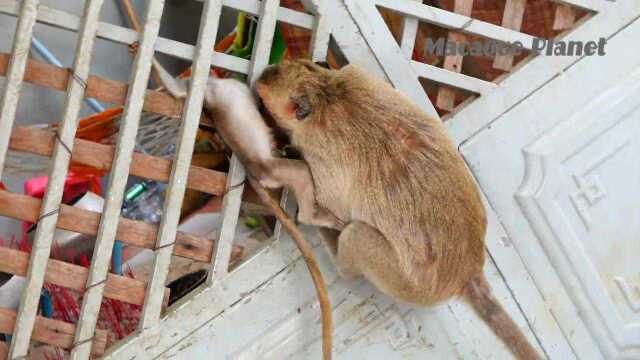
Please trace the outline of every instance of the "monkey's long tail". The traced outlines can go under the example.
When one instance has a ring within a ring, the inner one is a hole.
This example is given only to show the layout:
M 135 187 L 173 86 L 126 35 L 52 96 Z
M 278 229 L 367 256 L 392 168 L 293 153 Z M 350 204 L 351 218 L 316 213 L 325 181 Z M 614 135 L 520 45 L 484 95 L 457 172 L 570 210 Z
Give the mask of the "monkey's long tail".
M 501 305 L 493 296 L 490 287 L 483 274 L 479 274 L 470 280 L 464 291 L 465 298 L 466 298 L 478 314 L 489 326 L 493 331 L 505 344 L 516 357 L 521 360 L 540 360 L 542 359 L 521 331 Z
M 279 204 L 269 193 L 269 192 L 250 176 L 247 176 L 249 182 L 263 202 L 272 208 L 276 217 L 282 224 L 294 240 L 301 253 L 306 263 L 314 283 L 320 303 L 322 320 L 323 360 L 331 360 L 332 356 L 332 310 L 325 281 L 321 273 L 316 259 L 313 253 L 312 248 L 305 238 L 303 234 L 285 211 L 281 208 Z

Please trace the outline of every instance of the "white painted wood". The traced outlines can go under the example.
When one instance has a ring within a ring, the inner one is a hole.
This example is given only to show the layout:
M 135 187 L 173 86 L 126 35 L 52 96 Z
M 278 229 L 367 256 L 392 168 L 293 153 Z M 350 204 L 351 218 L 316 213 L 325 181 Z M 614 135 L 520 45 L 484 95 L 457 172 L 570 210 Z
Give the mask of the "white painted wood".
M 495 25 L 434 7 L 411 1 L 385 0 L 375 0 L 374 3 L 382 7 L 399 12 L 403 14 L 413 16 L 430 23 L 450 29 L 472 34 L 503 42 L 512 43 L 516 41 L 521 42 L 524 48 L 531 49 L 533 43 L 534 37 L 526 34 L 511 30 Z
M 183 199 L 196 136 L 198 128 L 211 65 L 211 46 L 215 41 L 218 29 L 222 4 L 221 0 L 210 0 L 205 3 L 201 19 L 195 58 L 192 68 L 192 76 L 182 117 L 182 125 L 173 161 L 171 174 L 165 195 L 162 220 L 159 227 L 152 273 L 147 289 L 147 293 L 139 327 L 142 331 L 158 325 L 164 296 L 164 290 L 173 251 L 178 224 L 180 217 Z
M 121 122 L 113 164 L 102 216 L 100 222 L 85 291 L 82 304 L 74 341 L 78 345 L 71 350 L 71 360 L 88 359 L 91 353 L 92 341 L 102 301 L 104 286 L 108 273 L 122 205 L 124 193 L 127 184 L 129 171 L 145 95 L 147 89 L 154 52 L 154 45 L 157 38 L 164 7 L 164 0 L 155 0 L 148 3 L 141 41 L 134 61 L 132 74 L 129 83 L 130 85 Z
M 566 4 L 581 8 L 585 10 L 595 11 L 597 12 L 601 11 L 615 1 L 607 0 L 552 0 L 559 3 Z
M 335 339 L 334 356 L 338 359 L 453 358 L 474 359 L 505 359 L 510 358 L 506 350 L 480 321 L 472 316 L 472 311 L 468 305 L 457 301 L 427 309 L 415 308 L 396 303 L 384 296 L 364 281 L 346 281 L 339 279 L 331 262 L 321 246 L 315 251 L 329 286 L 330 295 L 334 305 Z M 320 351 L 319 310 L 316 303 L 314 291 L 302 259 L 298 259 L 270 280 L 246 295 L 232 307 L 162 354 L 161 358 L 189 357 L 198 358 L 209 356 L 215 358 L 254 359 L 280 359 L 284 358 L 301 359 L 316 358 Z M 508 310 L 518 312 L 497 272 L 489 265 L 486 277 L 495 285 L 497 295 L 506 305 Z M 221 331 L 232 326 L 234 333 Z M 528 331 L 521 318 L 516 318 L 519 323 Z M 306 234 L 316 241 L 314 235 Z
M 280 358 L 316 358 L 320 352 L 319 311 L 312 282 L 297 249 L 286 234 L 282 241 L 276 241 L 223 280 L 209 288 L 200 289 L 196 295 L 173 307 L 158 329 L 128 340 L 128 346 L 120 346 L 108 355 L 106 359 L 117 359 L 141 356 L 168 358 Z M 396 358 L 403 355 L 409 358 L 420 358 L 509 359 L 508 352 L 472 312 L 469 306 L 459 302 L 428 309 L 416 309 L 394 303 L 361 280 L 349 282 L 338 279 L 333 265 L 313 232 L 306 228 L 305 235 L 317 246 L 316 255 L 329 286 L 334 310 L 336 346 L 336 359 L 366 358 L 375 359 Z M 499 298 L 527 334 L 531 335 L 499 273 L 488 263 L 487 276 Z M 500 226 L 492 220 L 491 226 Z M 197 330 L 188 334 L 186 329 Z M 404 340 L 403 334 L 410 337 Z
M 449 71 L 435 66 L 415 61 L 412 61 L 411 64 L 418 77 L 469 91 L 478 94 L 487 94 L 496 89 L 500 85 L 486 81 L 458 73 Z
M 526 7 L 526 0 L 506 0 L 501 26 L 512 30 L 519 31 L 521 27 L 524 16 L 524 12 Z M 511 54 L 502 55 L 498 54 L 494 57 L 493 68 L 509 71 L 512 69 L 513 65 L 514 56 Z
M 380 64 L 394 87 L 403 92 L 429 115 L 435 118 L 439 118 L 438 114 L 428 98 L 424 89 L 418 80 L 415 72 L 408 59 L 404 56 L 402 51 L 396 42 L 374 4 L 372 3 L 355 0 L 345 0 L 344 2 L 348 11 Z
M 77 31 L 80 25 L 80 17 L 66 12 L 42 5 L 38 9 L 37 21 L 41 23 L 46 24 L 67 30 Z M 100 38 L 128 45 L 130 45 L 139 40 L 139 36 L 137 32 L 131 29 L 118 26 L 100 21 L 97 35 Z M 159 37 L 156 42 L 155 50 L 184 60 L 193 60 L 196 48 L 192 45 L 165 38 Z M 235 72 L 246 74 L 248 73 L 249 63 L 247 60 L 222 53 L 215 52 L 212 56 L 212 64 L 217 67 Z M 18 12 L 19 1 L 13 0 L 0 0 L 0 13 L 16 16 Z
M 637 310 L 638 294 L 628 291 L 640 283 L 637 260 L 640 256 L 640 244 L 637 239 L 639 224 L 636 220 L 640 210 L 636 201 L 629 201 L 640 196 L 640 167 L 636 157 L 639 150 L 640 119 L 640 49 L 627 45 L 640 35 L 640 21 L 636 20 L 609 39 L 606 57 L 584 57 L 515 106 L 463 145 L 461 149 L 488 198 L 498 213 L 516 248 L 578 357 L 582 359 L 634 359 L 640 357 L 640 315 Z M 495 161 L 495 153 L 500 154 L 500 162 Z
M 365 69 L 371 73 L 383 79 L 388 80 L 387 76 L 364 39 L 358 28 L 354 23 L 342 0 L 325 0 L 328 12 L 333 24 L 332 29 L 332 35 L 338 45 L 340 50 L 348 60 L 350 64 L 355 64 Z
M 326 61 L 331 33 L 331 19 L 329 16 L 327 9 L 325 10 L 326 2 L 319 0 L 314 0 L 313 4 L 315 8 L 314 26 L 311 41 L 311 55 L 312 61 Z
M 67 171 L 69 164 L 80 110 L 82 105 L 86 84 L 90 69 L 93 47 L 103 0 L 89 0 L 86 4 L 80 28 L 74 63 L 72 70 L 74 75 L 68 85 L 66 101 L 58 134 L 59 140 L 55 144 L 47 189 L 43 201 L 28 268 L 27 279 L 18 310 L 14 332 L 10 347 L 9 358 L 19 358 L 27 355 L 29 348 L 29 343 L 35 319 L 54 234 L 58 217 L 57 211 L 61 202 Z
M 288 239 L 276 242 L 232 273 L 226 274 L 227 247 L 233 243 L 233 235 L 221 235 L 220 248 L 215 249 L 214 272 L 224 269 L 218 280 L 172 308 L 167 317 L 159 320 L 159 326 L 148 328 L 117 347 L 107 358 L 156 357 L 208 357 L 212 354 L 275 357 L 284 353 L 304 358 L 314 357 L 319 351 L 319 332 L 308 323 L 317 321 L 318 310 L 308 305 L 316 301 L 295 247 Z M 505 350 L 465 304 L 455 303 L 427 311 L 417 311 L 392 304 L 362 284 L 344 284 L 333 282 L 332 297 L 337 298 L 336 315 L 341 321 L 339 352 L 345 358 L 394 358 L 400 354 L 409 357 L 463 358 L 467 359 L 508 358 Z M 486 112 L 469 113 L 470 125 L 465 125 L 456 113 L 448 125 L 458 144 L 498 118 L 484 115 L 506 114 L 561 70 L 564 59 L 542 63 L 553 67 L 547 72 L 541 65 L 530 67 L 538 58 L 523 66 L 513 77 L 528 71 L 518 82 L 496 85 L 457 74 L 446 73 L 407 61 L 407 53 L 393 42 L 379 42 L 380 37 L 388 39 L 388 32 L 373 35 L 362 18 L 380 18 L 367 4 L 349 3 L 359 21 L 357 26 L 340 0 L 326 0 L 338 4 L 328 8 L 336 41 L 349 60 L 381 76 L 394 77 L 391 81 L 412 83 L 421 75 L 483 94 L 478 102 L 488 97 Z M 556 297 L 541 289 L 553 306 L 551 314 L 546 308 L 547 304 L 537 291 L 523 262 L 528 264 L 515 249 L 510 232 L 504 233 L 490 209 L 488 248 L 500 271 L 488 264 L 488 276 L 498 295 L 534 343 L 533 328 L 551 359 L 598 358 L 594 345 L 583 339 L 588 330 L 564 326 L 561 332 L 554 317 L 564 320 L 578 315 L 564 305 L 555 306 Z M 620 0 L 615 9 L 607 7 L 597 26 L 612 35 L 639 12 L 630 0 Z M 223 4 L 242 8 L 260 16 L 260 6 L 274 6 L 277 19 L 289 18 L 310 28 L 315 24 L 312 16 L 253 0 L 224 0 Z M 45 8 L 37 16 L 59 27 L 74 30 L 80 27 L 79 17 Z M 186 59 L 194 59 L 195 47 L 160 37 L 156 44 L 156 50 Z M 100 22 L 98 35 L 127 45 L 138 40 L 138 35 L 126 29 Z M 259 74 L 261 65 L 215 53 L 212 62 L 224 63 L 221 67 L 244 73 Z M 225 198 L 226 234 L 235 229 L 242 188 L 234 188 Z M 631 310 L 637 308 L 633 293 L 633 283 L 623 276 L 613 280 Z M 234 157 L 228 185 L 238 185 L 245 176 L 242 168 Z M 17 1 L 0 0 L 0 12 L 18 13 Z M 502 37 L 515 35 L 475 25 L 470 29 Z M 414 73 L 405 80 L 390 65 L 400 63 Z M 389 57 L 384 47 L 390 44 L 396 45 L 399 60 Z M 243 324 L 237 335 L 229 336 L 227 330 L 239 323 Z M 300 315 L 293 303 L 287 297 L 302 305 Z M 331 266 L 327 261 L 322 269 L 331 274 Z M 600 30 L 593 26 L 590 36 L 597 36 Z M 409 333 L 410 342 L 396 334 Z M 405 7 L 406 1 L 397 1 L 396 7 Z M 287 277 L 289 272 L 296 273 L 294 281 Z M 269 306 L 282 312 L 266 312 Z M 444 22 L 451 23 L 460 20 L 447 18 Z M 522 85 L 526 90 L 520 91 L 515 84 Z M 536 71 L 542 71 L 542 80 Z M 356 295 L 348 293 L 355 288 Z M 574 353 L 573 346 L 581 349 Z M 357 9 L 361 5 L 368 10 Z
M 411 60 L 413 56 L 413 52 L 416 40 L 418 29 L 419 24 L 419 20 L 415 17 L 411 16 L 405 16 L 403 24 L 403 30 L 401 36 L 401 41 L 400 46 L 408 60 Z M 418 0 L 412 0 L 415 1 L 420 1 Z
M 511 109 L 534 91 L 543 86 L 564 70 L 576 63 L 580 58 L 576 56 L 539 56 L 525 63 L 511 75 L 503 79 L 496 90 L 481 97 L 465 107 L 459 110 L 445 123 L 453 140 L 458 145 Z M 636 0 L 618 0 L 565 36 L 562 40 L 591 41 L 602 37 L 609 38 L 632 20 L 640 15 L 640 8 Z
M 279 7 L 277 11 L 276 19 L 302 28 L 312 30 L 314 25 L 314 16 L 283 7 Z M 262 1 L 252 0 L 224 0 L 224 6 L 230 7 L 254 15 L 261 15 L 261 5 Z
M 227 276 L 228 269 L 241 202 L 246 174 L 244 168 L 237 157 L 233 155 L 231 160 L 227 184 L 228 191 L 225 195 L 223 201 L 223 220 L 219 238 L 214 247 L 214 255 L 212 259 L 212 269 L 209 273 L 207 282 L 209 285 Z M 279 0 L 263 0 L 260 10 L 258 27 L 256 33 L 247 82 L 252 86 L 268 64 L 279 8 Z
M 133 337 L 128 338 L 110 350 L 103 358 L 113 360 L 145 355 L 151 358 L 158 356 L 171 347 L 190 333 L 201 327 L 247 295 L 277 274 L 282 272 L 286 267 L 300 257 L 299 253 L 293 241 L 285 232 L 281 240 L 276 240 L 264 248 L 225 277 L 209 286 L 203 287 L 194 291 L 193 295 L 186 297 L 170 308 L 166 316 L 161 319 L 160 325 Z
M 15 120 L 16 112 L 25 70 L 31 44 L 31 39 L 37 13 L 38 0 L 27 0 L 22 2 L 22 5 L 19 9 L 16 3 L 15 12 L 19 17 L 14 38 L 11 58 L 0 103 L 0 180 L 1 180 L 9 143 L 12 128 Z
M 244 183 L 246 176 L 245 170 L 236 155 L 232 155 L 229 166 L 227 184 L 226 188 L 228 192 L 224 195 L 222 210 L 223 218 L 219 236 L 214 246 L 214 250 L 212 259 L 211 270 L 208 275 L 207 283 L 210 285 L 227 275 L 229 262 L 235 235 L 241 203 L 242 193 L 244 189 Z

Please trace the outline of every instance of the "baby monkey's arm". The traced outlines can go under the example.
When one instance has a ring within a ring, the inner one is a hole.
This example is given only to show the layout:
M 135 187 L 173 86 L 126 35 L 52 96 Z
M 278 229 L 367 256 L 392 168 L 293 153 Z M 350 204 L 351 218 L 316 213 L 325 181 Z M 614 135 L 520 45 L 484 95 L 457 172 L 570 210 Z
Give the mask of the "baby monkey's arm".
M 213 79 L 209 80 L 205 97 L 205 106 L 211 115 L 216 128 L 228 145 L 246 167 L 249 173 L 264 187 L 272 189 L 286 187 L 294 191 L 298 202 L 299 210 L 298 220 L 303 223 L 312 225 L 332 228 L 341 230 L 344 226 L 342 222 L 325 209 L 319 207 L 315 198 L 314 183 L 308 166 L 303 160 L 294 160 L 274 157 L 272 153 L 273 136 L 258 109 L 250 89 L 244 84 L 236 80 L 230 79 Z

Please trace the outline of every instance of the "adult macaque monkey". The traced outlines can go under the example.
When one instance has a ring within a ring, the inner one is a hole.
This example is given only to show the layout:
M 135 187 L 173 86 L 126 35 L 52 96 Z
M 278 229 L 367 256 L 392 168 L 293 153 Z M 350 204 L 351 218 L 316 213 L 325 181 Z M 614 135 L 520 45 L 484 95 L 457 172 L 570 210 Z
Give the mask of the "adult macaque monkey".
M 255 89 L 278 126 L 289 135 L 292 145 L 300 151 L 310 170 L 309 174 L 289 176 L 287 167 L 264 168 L 264 172 L 272 171 L 277 182 L 265 186 L 287 184 L 295 188 L 314 189 L 315 196 L 304 196 L 299 199 L 301 209 L 327 209 L 327 213 L 337 217 L 339 221 L 325 221 L 325 226 L 339 228 L 346 224 L 341 232 L 324 228 L 321 233 L 341 275 L 345 277 L 363 276 L 385 293 L 398 300 L 419 305 L 432 305 L 455 296 L 463 296 L 519 359 L 541 359 L 521 331 L 493 296 L 483 273 L 486 215 L 478 190 L 461 157 L 446 135 L 444 127 L 440 122 L 427 116 L 418 107 L 389 85 L 354 66 L 347 66 L 339 70 L 328 70 L 306 60 L 289 62 L 268 68 L 257 81 Z M 238 143 L 236 147 L 254 147 L 258 139 L 251 143 Z M 299 185 L 311 181 L 312 185 Z
M 310 245 L 296 225 L 264 188 L 279 188 L 286 185 L 292 188 L 300 204 L 298 217 L 300 221 L 316 225 L 340 229 L 344 227 L 337 218 L 325 210 L 317 207 L 311 174 L 304 161 L 277 158 L 273 156 L 272 146 L 273 142 L 272 134 L 261 115 L 252 92 L 245 84 L 233 79 L 212 79 L 208 80 L 204 107 L 213 121 L 217 130 L 246 168 L 249 181 L 262 200 L 273 210 L 275 215 L 295 241 L 306 262 L 317 290 L 322 314 L 323 340 L 323 358 L 327 360 L 331 359 L 332 339 L 332 323 L 331 308 L 326 287 Z

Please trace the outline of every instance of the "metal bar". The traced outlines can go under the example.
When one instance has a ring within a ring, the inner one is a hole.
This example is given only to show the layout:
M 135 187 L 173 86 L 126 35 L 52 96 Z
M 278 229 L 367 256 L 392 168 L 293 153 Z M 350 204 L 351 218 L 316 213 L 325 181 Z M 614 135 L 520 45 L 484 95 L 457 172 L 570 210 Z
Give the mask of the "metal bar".
M 225 276 L 228 272 L 228 267 L 241 203 L 242 193 L 244 189 L 245 169 L 234 154 L 231 159 L 227 182 L 228 191 L 223 200 L 223 218 L 220 233 L 220 237 L 214 248 L 214 254 L 212 262 L 212 269 L 209 274 L 207 281 L 209 285 Z M 274 34 L 279 6 L 279 0 L 262 0 L 259 16 L 259 22 L 253 49 L 248 77 L 248 83 L 253 84 L 267 65 Z
M 518 41 L 522 44 L 525 49 L 531 50 L 535 37 L 516 31 L 508 29 L 495 25 L 434 7 L 411 1 L 381 0 L 375 0 L 375 3 L 380 6 L 407 15 L 414 16 L 424 21 L 453 30 L 472 34 L 507 43 L 512 43 Z
M 71 350 L 71 359 L 77 360 L 89 358 L 97 320 L 99 313 L 120 217 L 123 198 L 136 140 L 136 136 L 150 74 L 155 42 L 158 36 L 165 0 L 154 0 L 149 2 L 140 46 L 135 59 L 119 134 L 104 208 L 99 227 L 88 278 L 75 337 L 76 346 Z
M 16 3 L 15 13 L 19 15 L 8 72 L 5 81 L 3 95 L 0 105 L 0 182 L 2 179 L 2 175 L 8 148 L 11 131 L 15 119 L 18 102 L 29 52 L 30 43 L 37 14 L 38 0 L 24 0 L 19 10 Z
M 59 129 L 59 139 L 56 143 L 52 159 L 52 167 L 49 173 L 49 180 L 41 211 L 29 265 L 26 285 L 22 295 L 10 350 L 10 358 L 22 357 L 27 355 L 29 348 L 29 343 L 38 307 L 39 300 L 58 216 L 57 212 L 60 206 L 65 179 L 71 156 L 71 148 L 73 144 L 87 79 L 89 72 L 100 12 L 104 0 L 89 0 L 86 4 L 78 41 L 73 69 L 73 81 L 69 82 L 67 96 L 61 125 Z
M 183 113 L 181 132 L 179 136 L 178 145 L 164 202 L 163 215 L 159 230 L 159 236 L 156 244 L 157 248 L 150 280 L 147 290 L 147 295 L 140 321 L 140 329 L 143 330 L 157 325 L 160 319 L 165 284 L 173 251 L 175 237 L 179 220 L 182 203 L 186 187 L 186 179 L 189 169 L 203 104 L 211 63 L 212 45 L 215 41 L 221 14 L 222 0 L 209 0 L 204 5 L 196 50 L 196 56 L 193 65 L 193 74 Z
M 321 0 L 314 0 L 313 3 L 316 15 L 315 18 L 311 41 L 311 53 L 312 61 L 326 61 L 331 31 L 331 23 L 326 8 L 326 2 Z

